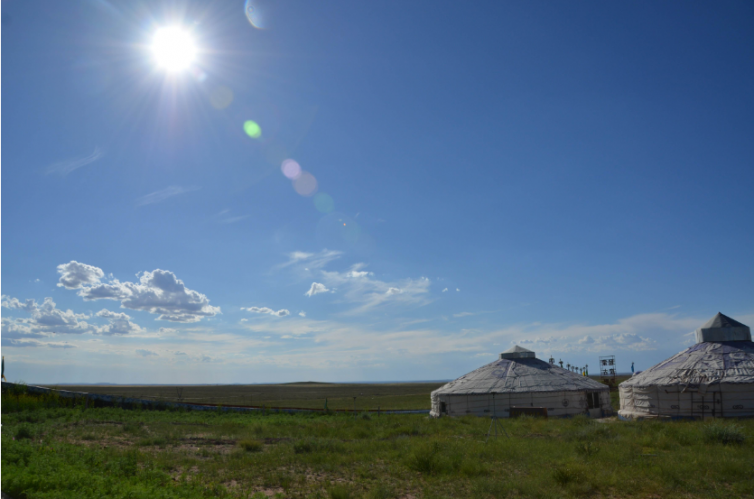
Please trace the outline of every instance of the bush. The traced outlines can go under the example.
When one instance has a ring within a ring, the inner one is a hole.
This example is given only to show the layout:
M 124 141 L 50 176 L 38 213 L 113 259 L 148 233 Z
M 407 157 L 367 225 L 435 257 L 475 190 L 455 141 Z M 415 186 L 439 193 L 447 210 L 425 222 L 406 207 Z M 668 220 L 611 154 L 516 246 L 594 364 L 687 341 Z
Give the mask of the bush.
M 351 499 L 353 496 L 351 489 L 343 485 L 335 485 L 329 489 L 328 492 L 330 499 Z
M 298 454 L 316 452 L 337 452 L 342 450 L 342 445 L 338 442 L 328 439 L 320 439 L 308 438 L 296 442 L 293 447 L 295 453 Z
M 742 430 L 741 426 L 734 424 L 725 424 L 717 422 L 707 425 L 703 428 L 703 434 L 706 441 L 712 443 L 721 443 L 725 445 L 734 444 L 742 444 L 745 439 L 745 435 Z
M 583 475 L 580 470 L 576 469 L 572 467 L 564 466 L 558 466 L 553 473 L 553 477 L 556 483 L 562 486 L 564 486 L 570 483 L 577 483 L 583 480 Z
M 433 474 L 439 471 L 440 464 L 439 459 L 440 448 L 439 443 L 433 442 L 432 444 L 422 446 L 414 450 L 409 457 L 407 463 L 408 467 L 413 470 L 422 473 Z
M 599 452 L 599 448 L 592 442 L 581 442 L 577 444 L 575 449 L 577 454 L 587 459 L 594 456 Z
M 27 439 L 32 439 L 33 435 L 31 431 L 27 426 L 23 425 L 16 430 L 15 436 L 16 440 Z
M 239 446 L 244 450 L 248 452 L 259 452 L 263 450 L 263 445 L 260 441 L 256 440 L 248 439 L 239 441 Z
M 371 489 L 366 495 L 366 499 L 395 499 L 397 496 L 397 494 L 393 487 L 385 484 L 378 484 L 375 488 Z

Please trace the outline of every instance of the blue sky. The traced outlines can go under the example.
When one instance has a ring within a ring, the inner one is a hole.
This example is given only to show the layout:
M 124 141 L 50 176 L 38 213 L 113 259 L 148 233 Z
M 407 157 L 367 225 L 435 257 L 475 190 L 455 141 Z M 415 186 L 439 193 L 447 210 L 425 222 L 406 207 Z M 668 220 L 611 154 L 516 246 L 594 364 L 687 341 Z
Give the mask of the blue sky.
M 101 0 L 43 3 L 12 0 L 2 3 L 2 349 L 9 378 L 31 382 L 195 383 L 452 379 L 490 361 L 514 343 L 594 370 L 600 355 L 616 354 L 620 371 L 645 368 L 691 344 L 689 333 L 719 311 L 754 326 L 754 167 L 754 7 L 751 3 L 605 2 L 251 2 L 256 27 L 247 19 L 244 2 L 121 2 Z M 188 70 L 169 73 L 156 64 L 150 46 L 159 27 L 180 25 L 191 33 L 199 52 Z M 259 138 L 243 133 L 249 119 L 262 128 Z

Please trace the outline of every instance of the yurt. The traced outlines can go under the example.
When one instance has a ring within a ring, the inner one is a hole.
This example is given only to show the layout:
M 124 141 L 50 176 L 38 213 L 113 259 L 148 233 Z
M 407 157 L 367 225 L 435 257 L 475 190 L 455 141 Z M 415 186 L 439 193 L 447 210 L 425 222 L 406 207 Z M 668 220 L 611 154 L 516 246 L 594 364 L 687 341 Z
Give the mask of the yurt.
M 619 385 L 620 403 L 619 416 L 625 418 L 655 418 L 660 417 L 681 418 L 732 417 L 754 417 L 754 348 L 749 327 L 719 313 L 696 331 L 696 344 L 672 357 L 652 367 L 633 376 Z
M 499 359 L 459 378 L 431 392 L 432 409 L 430 414 L 435 417 L 468 415 L 506 417 L 514 413 L 530 409 L 548 416 L 564 416 L 586 413 L 597 415 L 612 413 L 608 386 L 550 363 L 537 359 L 534 352 L 518 346 L 514 346 L 500 355 Z

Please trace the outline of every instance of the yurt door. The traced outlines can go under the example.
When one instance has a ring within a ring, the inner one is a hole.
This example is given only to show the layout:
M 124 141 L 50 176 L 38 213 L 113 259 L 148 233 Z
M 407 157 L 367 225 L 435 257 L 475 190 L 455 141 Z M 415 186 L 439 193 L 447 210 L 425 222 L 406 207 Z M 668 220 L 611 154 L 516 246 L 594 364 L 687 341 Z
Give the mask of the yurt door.
M 713 392 L 713 401 L 712 412 L 714 417 L 723 417 L 722 392 Z

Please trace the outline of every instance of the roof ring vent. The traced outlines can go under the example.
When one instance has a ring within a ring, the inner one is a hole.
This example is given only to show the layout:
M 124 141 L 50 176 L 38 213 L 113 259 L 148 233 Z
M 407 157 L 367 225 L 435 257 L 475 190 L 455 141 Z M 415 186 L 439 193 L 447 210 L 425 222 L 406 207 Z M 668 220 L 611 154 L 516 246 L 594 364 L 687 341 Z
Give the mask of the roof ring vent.
M 749 327 L 721 313 L 718 313 L 704 325 L 696 330 L 696 337 L 697 343 L 706 342 L 741 341 L 751 341 L 751 333 Z
M 500 359 L 516 359 L 531 358 L 535 358 L 535 352 L 516 345 L 509 349 L 504 352 L 500 354 Z

